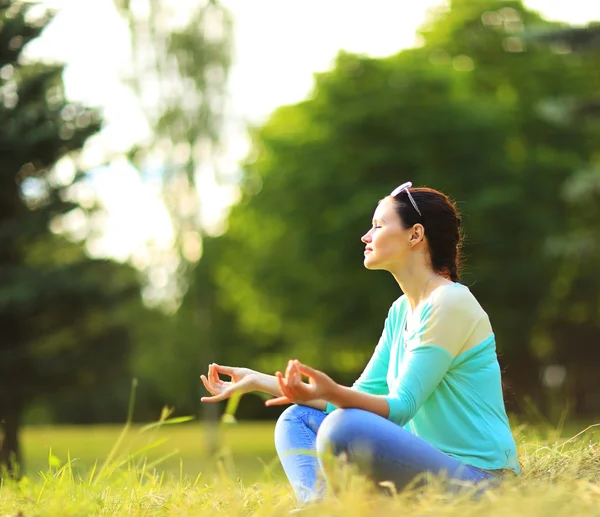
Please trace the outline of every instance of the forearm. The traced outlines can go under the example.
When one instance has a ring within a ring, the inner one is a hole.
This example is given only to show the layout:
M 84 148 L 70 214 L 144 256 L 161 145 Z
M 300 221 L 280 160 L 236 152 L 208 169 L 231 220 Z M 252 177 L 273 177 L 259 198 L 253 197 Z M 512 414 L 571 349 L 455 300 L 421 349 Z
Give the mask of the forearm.
M 257 372 L 254 374 L 255 378 L 255 383 L 256 391 L 258 391 L 269 394 L 275 397 L 281 397 L 282 394 L 278 384 L 277 378 L 275 376 Z M 311 400 L 313 401 L 302 402 L 302 405 L 325 411 L 327 404 L 326 400 Z
M 385 418 L 389 417 L 390 410 L 388 402 L 384 396 L 370 394 L 358 391 L 349 387 L 337 385 L 330 396 L 327 397 L 330 403 L 341 409 L 349 408 L 360 409 L 377 414 Z

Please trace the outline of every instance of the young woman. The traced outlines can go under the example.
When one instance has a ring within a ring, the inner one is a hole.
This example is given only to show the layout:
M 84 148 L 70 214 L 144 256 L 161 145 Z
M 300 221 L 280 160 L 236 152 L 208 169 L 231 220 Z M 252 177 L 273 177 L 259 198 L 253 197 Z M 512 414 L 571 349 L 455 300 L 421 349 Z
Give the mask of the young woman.
M 361 239 L 365 245 L 364 264 L 367 269 L 390 271 L 404 294 L 390 307 L 381 337 L 372 357 L 362 374 L 352 387 L 340 386 L 325 374 L 295 360 L 289 361 L 285 372 L 270 376 L 247 369 L 210 365 L 207 377 L 202 376 L 203 383 L 212 396 L 203 398 L 204 403 L 224 400 L 236 392 L 264 391 L 275 396 L 266 405 L 293 404 L 278 419 L 275 430 L 275 444 L 285 472 L 301 504 L 323 497 L 327 478 L 326 453 L 342 454 L 376 482 L 391 481 L 400 489 L 422 474 L 440 474 L 460 484 L 494 483 L 508 472 L 519 473 L 516 450 L 505 409 L 494 335 L 487 315 L 468 288 L 458 282 L 461 241 L 461 221 L 454 205 L 443 193 L 427 188 L 411 188 L 411 183 L 405 183 L 379 202 L 375 211 L 371 228 Z M 230 376 L 231 382 L 221 381 L 219 374 Z

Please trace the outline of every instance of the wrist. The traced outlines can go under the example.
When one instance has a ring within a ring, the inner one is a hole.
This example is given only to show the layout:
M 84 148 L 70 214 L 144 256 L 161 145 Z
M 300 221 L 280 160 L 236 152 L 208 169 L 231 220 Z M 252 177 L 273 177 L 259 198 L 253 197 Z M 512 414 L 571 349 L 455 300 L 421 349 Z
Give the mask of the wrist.
M 328 402 L 338 407 L 342 407 L 343 404 L 346 387 L 339 384 L 335 383 L 335 385 L 330 389 L 328 394 L 323 398 Z
M 261 379 L 262 378 L 260 377 L 265 375 L 255 371 L 251 371 L 248 375 L 249 381 L 249 386 L 254 390 L 260 390 L 262 385 L 264 384 Z

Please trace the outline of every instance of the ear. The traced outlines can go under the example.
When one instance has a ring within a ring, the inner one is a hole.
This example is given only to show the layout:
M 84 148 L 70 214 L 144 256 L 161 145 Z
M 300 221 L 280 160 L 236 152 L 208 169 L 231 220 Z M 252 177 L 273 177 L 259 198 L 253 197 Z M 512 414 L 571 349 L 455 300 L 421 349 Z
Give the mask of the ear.
M 413 247 L 424 240 L 425 236 L 425 230 L 422 224 L 416 223 L 409 231 L 409 246 Z

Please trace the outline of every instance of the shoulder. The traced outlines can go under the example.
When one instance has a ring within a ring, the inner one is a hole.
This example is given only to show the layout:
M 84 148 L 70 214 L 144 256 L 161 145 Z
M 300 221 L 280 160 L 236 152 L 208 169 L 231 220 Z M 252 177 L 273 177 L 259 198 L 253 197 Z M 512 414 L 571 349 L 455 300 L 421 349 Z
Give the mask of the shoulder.
M 394 302 L 389 309 L 388 316 L 402 314 L 405 312 L 408 301 L 407 297 L 403 294 L 397 299 Z
M 422 332 L 421 343 L 430 344 L 446 349 L 454 358 L 462 351 L 480 343 L 492 333 L 488 317 L 476 298 L 466 286 L 456 283 L 442 286 L 435 290 L 424 305 L 420 320 Z
M 433 291 L 424 309 L 428 312 L 433 312 L 441 315 L 446 314 L 452 317 L 462 317 L 468 319 L 479 319 L 487 316 L 476 297 L 473 294 L 468 287 L 458 283 L 455 283 L 442 286 Z
M 395 300 L 389 309 L 386 320 L 390 324 L 394 324 L 398 321 L 403 320 L 408 302 L 406 295 L 402 295 L 397 299 Z

